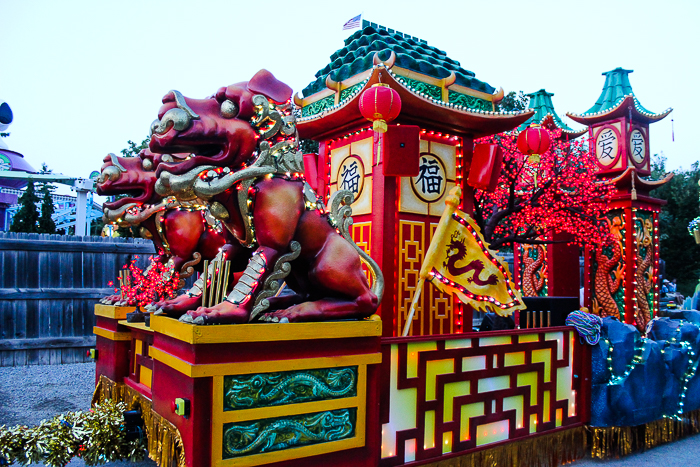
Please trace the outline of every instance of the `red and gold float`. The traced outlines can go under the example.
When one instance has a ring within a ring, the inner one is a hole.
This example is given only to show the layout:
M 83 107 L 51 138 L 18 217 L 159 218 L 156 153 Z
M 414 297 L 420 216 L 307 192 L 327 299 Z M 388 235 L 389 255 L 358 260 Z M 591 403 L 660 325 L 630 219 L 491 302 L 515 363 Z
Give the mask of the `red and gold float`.
M 97 399 L 122 400 L 142 411 L 152 456 L 163 466 L 304 465 L 387 466 L 461 459 L 479 464 L 486 458 L 499 458 L 499 465 L 520 465 L 535 450 L 556 464 L 583 456 L 583 427 L 588 418 L 589 356 L 570 326 L 479 334 L 471 333 L 471 307 L 429 285 L 410 313 L 429 244 L 449 203 L 448 217 L 471 235 L 477 253 L 493 264 L 459 263 L 469 256 L 447 251 L 445 284 L 487 307 L 497 306 L 495 296 L 462 291 L 456 281 L 468 276 L 483 290 L 498 284 L 514 294 L 502 300 L 509 310 L 518 304 L 505 267 L 492 253 L 472 224 L 473 186 L 490 186 L 500 168 L 496 151 L 474 160 L 474 139 L 513 129 L 530 118 L 534 112 L 499 113 L 494 106 L 502 94 L 420 39 L 366 23 L 299 97 L 264 69 L 245 82 L 222 87 L 209 98 L 197 99 L 169 91 L 154 123 L 150 149 L 129 161 L 109 156 L 99 179 L 103 194 L 140 190 L 136 196 L 106 207 L 108 221 L 142 225 L 163 252 L 161 261 L 182 277 L 190 271 L 199 276 L 190 289 L 173 299 L 165 297 L 147 306 L 148 324 L 126 316 L 135 306 L 96 305 Z M 385 37 L 401 47 L 369 51 L 361 44 Z M 319 142 L 318 154 L 302 155 L 299 138 Z M 429 50 L 431 59 L 418 65 L 405 51 Z M 379 102 L 370 114 L 373 126 L 359 103 L 366 98 Z

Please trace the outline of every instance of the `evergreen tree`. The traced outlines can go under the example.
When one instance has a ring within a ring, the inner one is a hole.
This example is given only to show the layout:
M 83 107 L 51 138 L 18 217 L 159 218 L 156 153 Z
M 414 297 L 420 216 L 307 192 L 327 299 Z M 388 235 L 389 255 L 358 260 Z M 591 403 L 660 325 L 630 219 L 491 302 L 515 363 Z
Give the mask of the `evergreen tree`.
M 50 183 L 41 183 L 39 191 L 42 202 L 41 205 L 41 212 L 38 223 L 38 233 L 55 234 L 56 232 L 56 226 L 51 216 L 55 212 L 52 195 L 56 188 Z M 42 174 L 49 174 L 53 171 L 49 169 L 46 163 L 42 163 L 42 167 L 39 173 Z
M 36 205 L 39 199 L 35 192 L 34 183 L 30 180 L 24 193 L 19 199 L 21 206 L 14 218 L 10 230 L 12 232 L 38 233 L 37 224 L 39 217 Z
M 55 234 L 56 232 L 56 225 L 52 218 L 53 213 L 55 212 L 53 200 L 51 191 L 50 184 L 46 183 L 41 187 L 40 192 L 42 200 L 41 205 L 41 213 L 38 222 L 38 233 Z

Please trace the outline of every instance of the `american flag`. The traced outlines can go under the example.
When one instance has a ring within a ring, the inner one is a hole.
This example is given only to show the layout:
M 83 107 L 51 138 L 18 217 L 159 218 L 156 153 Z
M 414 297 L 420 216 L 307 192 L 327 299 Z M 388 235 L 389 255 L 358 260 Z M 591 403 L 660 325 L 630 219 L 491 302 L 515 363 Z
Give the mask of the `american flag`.
M 359 15 L 349 20 L 344 24 L 342 29 L 345 30 L 352 29 L 360 27 L 362 14 Z

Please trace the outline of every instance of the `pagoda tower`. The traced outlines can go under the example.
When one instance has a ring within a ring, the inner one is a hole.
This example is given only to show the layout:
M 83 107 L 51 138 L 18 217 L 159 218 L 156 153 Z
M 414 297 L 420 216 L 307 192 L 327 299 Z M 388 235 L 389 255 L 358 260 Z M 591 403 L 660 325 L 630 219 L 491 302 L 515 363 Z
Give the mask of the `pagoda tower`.
M 656 315 L 658 308 L 658 214 L 664 201 L 651 197 L 650 192 L 668 181 L 673 174 L 667 175 L 664 179 L 654 181 L 647 178 L 651 173 L 649 134 L 649 125 L 666 117 L 672 109 L 657 114 L 644 108 L 632 91 L 628 75 L 633 71 L 617 68 L 603 74 L 606 78 L 601 95 L 589 110 L 581 114 L 567 113 L 570 118 L 589 127 L 589 137 L 596 154 L 600 178 L 612 182 L 616 188 L 607 216 L 613 239 L 609 244 L 587 249 L 584 281 L 586 306 L 593 312 L 602 316 L 613 316 L 644 331 L 647 322 Z
M 579 293 L 580 278 L 579 269 L 579 248 L 575 245 L 568 245 L 564 243 L 571 239 L 570 235 L 562 233 L 556 235 L 551 239 L 557 242 L 547 245 L 533 245 L 519 244 L 514 250 L 514 274 L 517 284 L 524 296 L 535 297 L 576 297 Z M 586 133 L 587 129 L 577 130 L 572 129 L 559 117 L 554 108 L 552 101 L 553 93 L 549 93 L 544 88 L 536 92 L 526 95 L 529 97 L 528 109 L 534 110 L 535 114 L 517 128 L 517 132 L 523 131 L 531 125 L 539 125 L 551 131 L 560 130 L 559 139 L 570 140 L 576 139 Z
M 458 186 L 462 189 L 462 209 L 470 214 L 473 210 L 473 189 L 468 184 L 475 139 L 513 129 L 533 115 L 532 111 L 499 113 L 494 108 L 504 93 L 477 78 L 444 52 L 428 45 L 426 41 L 363 20 L 363 28 L 346 39 L 343 47 L 331 55 L 331 63 L 316 73 L 316 78 L 295 100 L 302 113 L 296 124 L 301 138 L 319 142 L 318 155 L 305 155 L 306 177 L 325 201 L 338 189 L 349 189 L 354 192 L 352 235 L 355 241 L 375 259 L 384 273 L 385 290 L 380 312 L 386 337 L 401 335 L 409 312 L 422 262 L 439 219 L 445 207 L 444 201 L 451 187 Z M 451 297 L 430 286 L 424 292 L 409 330 L 409 335 L 451 334 L 471 330 L 471 312 Z M 362 94 L 376 83 L 387 85 L 397 92 L 401 102 L 401 112 L 385 134 L 374 132 L 370 122 L 362 116 L 358 104 Z

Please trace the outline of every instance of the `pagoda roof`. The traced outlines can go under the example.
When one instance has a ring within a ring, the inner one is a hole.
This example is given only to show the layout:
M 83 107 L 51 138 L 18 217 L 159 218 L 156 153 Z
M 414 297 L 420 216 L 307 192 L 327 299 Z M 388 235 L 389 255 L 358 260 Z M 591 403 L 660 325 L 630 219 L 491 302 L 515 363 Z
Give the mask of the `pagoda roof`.
M 466 106 L 435 99 L 411 86 L 405 78 L 392 72 L 391 65 L 379 62 L 368 71 L 368 77 L 361 82 L 340 102 L 313 115 L 297 118 L 297 128 L 301 138 L 318 140 L 347 132 L 369 123 L 360 113 L 359 102 L 362 92 L 377 83 L 387 84 L 399 94 L 402 102 L 401 112 L 396 122 L 406 124 L 414 124 L 449 133 L 472 135 L 476 138 L 511 130 L 534 115 L 534 111 L 530 110 L 522 112 L 500 112 L 472 109 Z
M 651 123 L 661 120 L 673 110 L 670 108 L 661 113 L 654 113 L 643 107 L 633 92 L 628 75 L 634 71 L 619 67 L 613 70 L 602 73 L 606 78 L 601 95 L 593 106 L 582 114 L 566 113 L 569 117 L 578 122 L 589 125 L 612 118 L 618 118 L 628 114 L 630 110 L 638 120 L 647 123 Z
M 437 79 L 449 78 L 454 72 L 454 84 L 492 95 L 496 88 L 475 78 L 475 73 L 462 68 L 459 62 L 449 58 L 444 51 L 428 45 L 427 41 L 363 20 L 363 28 L 346 39 L 344 47 L 331 54 L 331 62 L 315 74 L 316 79 L 302 90 L 304 98 L 326 89 L 326 78 L 336 82 L 341 82 L 372 68 L 374 56 L 378 53 L 380 60 L 387 61 L 393 52 L 396 56 L 395 63 L 398 67 Z
M 554 109 L 551 97 L 555 94 L 547 92 L 544 88 L 538 91 L 527 95 L 530 99 L 529 100 L 528 108 L 534 110 L 535 114 L 529 119 L 518 127 L 516 131 L 522 131 L 532 124 L 539 124 L 550 129 L 560 129 L 562 133 L 561 137 L 566 138 L 576 138 L 587 132 L 587 129 L 579 130 L 575 130 L 566 125 L 562 119 L 558 115 Z
M 662 178 L 658 180 L 651 180 L 640 177 L 638 171 L 632 167 L 628 167 L 623 173 L 614 178 L 608 180 L 608 183 L 612 183 L 618 191 L 618 197 L 623 193 L 632 193 L 632 200 L 639 198 L 644 197 L 651 202 L 655 201 L 659 204 L 665 204 L 665 201 L 652 198 L 648 198 L 650 192 L 655 189 L 660 187 L 665 184 L 673 178 L 674 174 L 673 172 L 668 173 Z

